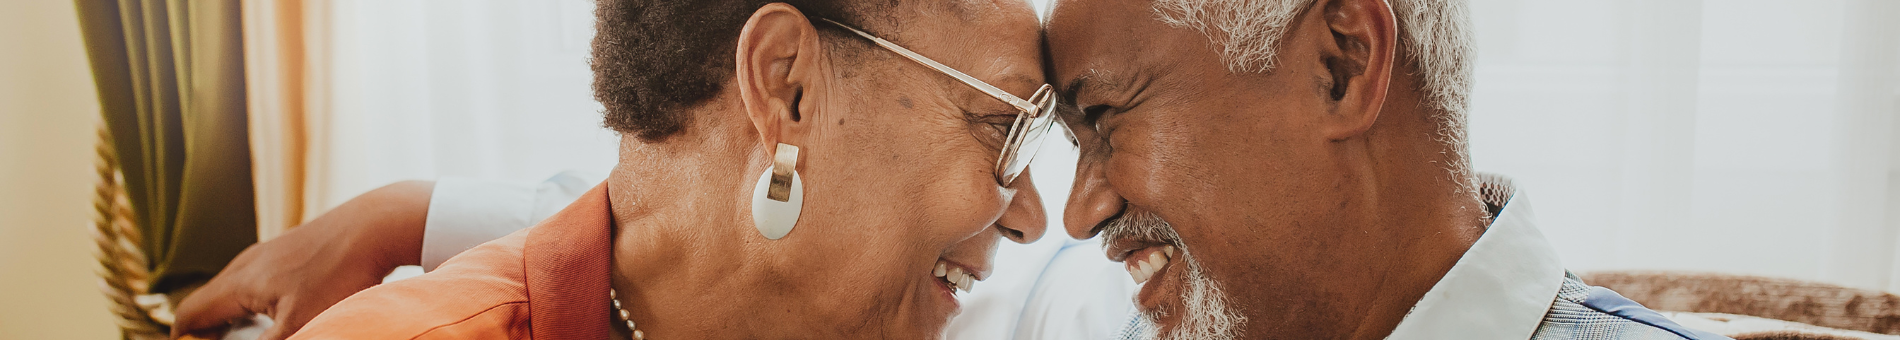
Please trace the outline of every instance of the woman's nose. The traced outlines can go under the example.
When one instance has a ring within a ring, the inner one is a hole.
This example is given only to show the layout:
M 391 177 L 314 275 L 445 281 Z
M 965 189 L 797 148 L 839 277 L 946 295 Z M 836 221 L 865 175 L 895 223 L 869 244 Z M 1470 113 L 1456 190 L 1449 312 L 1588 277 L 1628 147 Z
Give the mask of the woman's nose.
M 1015 193 L 1003 214 L 996 223 L 995 227 L 1006 237 L 1015 242 L 1025 244 L 1040 239 L 1046 228 L 1046 215 L 1040 195 L 1032 181 L 1030 171 L 1026 170 L 1011 183 L 1010 188 L 1015 189 Z

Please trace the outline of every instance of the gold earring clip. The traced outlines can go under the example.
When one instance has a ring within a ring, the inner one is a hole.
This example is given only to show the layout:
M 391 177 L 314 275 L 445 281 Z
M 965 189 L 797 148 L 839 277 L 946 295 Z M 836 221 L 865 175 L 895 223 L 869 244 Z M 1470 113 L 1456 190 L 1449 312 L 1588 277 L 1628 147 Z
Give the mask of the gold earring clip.
M 772 171 L 773 172 L 767 193 L 767 198 L 776 201 L 785 202 L 789 200 L 793 177 L 798 158 L 799 148 L 790 144 L 778 143 Z

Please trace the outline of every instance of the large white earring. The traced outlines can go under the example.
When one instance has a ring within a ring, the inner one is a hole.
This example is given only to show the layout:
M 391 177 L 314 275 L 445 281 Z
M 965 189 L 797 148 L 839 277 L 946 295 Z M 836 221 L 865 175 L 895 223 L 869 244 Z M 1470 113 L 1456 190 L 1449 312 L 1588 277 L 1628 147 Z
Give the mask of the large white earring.
M 755 186 L 752 202 L 752 214 L 755 226 L 764 237 L 774 240 L 782 238 L 792 230 L 799 218 L 802 208 L 802 182 L 795 169 L 800 148 L 779 142 L 772 169 L 762 174 Z

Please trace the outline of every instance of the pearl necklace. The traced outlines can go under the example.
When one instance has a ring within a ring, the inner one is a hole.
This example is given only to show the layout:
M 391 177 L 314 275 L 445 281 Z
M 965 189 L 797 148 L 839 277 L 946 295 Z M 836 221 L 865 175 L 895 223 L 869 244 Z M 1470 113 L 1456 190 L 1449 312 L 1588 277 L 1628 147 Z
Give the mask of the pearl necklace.
M 623 308 L 617 298 L 617 292 L 610 288 L 610 300 L 620 320 L 625 322 L 626 327 L 631 331 L 633 339 L 638 340 L 645 340 L 643 332 L 637 329 L 635 322 L 630 319 L 630 313 Z

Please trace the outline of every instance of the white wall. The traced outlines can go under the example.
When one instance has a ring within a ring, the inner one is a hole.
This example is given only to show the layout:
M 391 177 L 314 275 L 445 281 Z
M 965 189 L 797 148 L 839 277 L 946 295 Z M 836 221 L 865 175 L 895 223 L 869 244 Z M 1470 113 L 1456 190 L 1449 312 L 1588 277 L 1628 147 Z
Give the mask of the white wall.
M 10 1 L 0 13 L 0 339 L 108 339 L 118 335 L 99 289 L 90 250 L 94 248 L 86 232 L 90 229 L 95 129 L 100 115 L 88 63 L 80 36 L 74 4 L 68 1 Z
M 1474 0 L 1472 4 L 1479 48 L 1471 129 L 1474 162 L 1480 169 L 1515 176 L 1532 195 L 1543 227 L 1572 269 L 1666 269 L 1728 272 L 1808 279 L 1868 288 L 1890 289 L 1897 228 L 1889 220 L 1891 148 L 1896 96 L 1894 68 L 1900 30 L 1892 21 L 1900 12 L 1893 1 L 1827 0 L 1748 0 L 1744 1 L 1642 0 L 1606 1 Z

